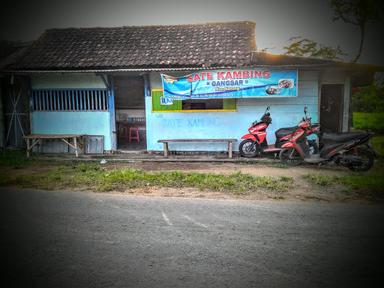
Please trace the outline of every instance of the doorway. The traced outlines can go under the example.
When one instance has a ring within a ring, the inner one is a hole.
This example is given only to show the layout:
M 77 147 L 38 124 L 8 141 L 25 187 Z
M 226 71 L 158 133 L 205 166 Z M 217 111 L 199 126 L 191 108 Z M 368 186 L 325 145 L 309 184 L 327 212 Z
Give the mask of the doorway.
M 342 129 L 343 103 L 344 85 L 340 84 L 326 84 L 321 86 L 321 93 L 320 116 L 320 123 L 322 131 L 324 132 L 341 133 Z
M 114 82 L 115 104 L 116 113 L 117 145 L 118 150 L 129 151 L 142 151 L 146 150 L 146 129 L 145 108 L 144 85 L 144 79 L 140 76 L 114 76 Z

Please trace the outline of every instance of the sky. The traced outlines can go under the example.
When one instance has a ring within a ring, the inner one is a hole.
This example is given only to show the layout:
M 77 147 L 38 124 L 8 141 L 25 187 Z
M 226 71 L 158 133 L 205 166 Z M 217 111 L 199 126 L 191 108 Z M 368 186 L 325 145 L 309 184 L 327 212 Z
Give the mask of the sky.
M 357 52 L 360 38 L 359 29 L 355 26 L 339 21 L 333 22 L 333 11 L 326 0 L 267 0 L 263 1 L 253 0 L 142 0 L 61 0 L 5 0 L 1 7 L 0 14 L 0 39 L 29 41 L 37 39 L 46 29 L 55 28 L 80 27 L 106 27 L 125 26 L 191 24 L 198 23 L 236 21 L 252 21 L 256 23 L 256 43 L 258 49 L 269 48 L 268 52 L 279 54 L 284 53 L 283 47 L 288 45 L 289 38 L 299 36 L 311 39 L 321 44 L 334 47 L 339 46 L 348 54 L 344 60 L 352 60 Z M 384 26 L 383 22 L 368 25 L 366 38 L 360 63 L 384 65 L 384 41 L 380 39 L 384 34 Z

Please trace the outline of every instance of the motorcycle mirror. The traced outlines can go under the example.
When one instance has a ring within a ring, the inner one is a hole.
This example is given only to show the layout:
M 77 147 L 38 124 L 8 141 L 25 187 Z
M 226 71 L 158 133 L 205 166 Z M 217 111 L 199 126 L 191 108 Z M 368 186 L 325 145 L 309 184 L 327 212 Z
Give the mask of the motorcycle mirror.
M 269 105 L 266 109 L 266 112 L 270 110 L 270 106 Z
M 307 106 L 305 106 L 304 109 L 304 113 L 306 116 L 307 112 Z

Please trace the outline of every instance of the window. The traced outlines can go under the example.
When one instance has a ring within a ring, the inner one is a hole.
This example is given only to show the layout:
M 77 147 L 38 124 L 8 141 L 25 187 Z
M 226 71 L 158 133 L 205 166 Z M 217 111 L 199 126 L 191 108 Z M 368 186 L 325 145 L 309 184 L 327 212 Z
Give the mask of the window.
M 207 99 L 203 100 L 195 99 L 193 100 L 186 100 L 182 101 L 182 110 L 210 110 L 212 109 L 217 110 L 221 110 L 223 109 L 223 105 L 224 99 Z
M 172 112 L 200 112 L 204 111 L 209 112 L 215 112 L 236 111 L 236 99 L 202 99 L 184 100 L 162 101 L 162 97 L 163 93 L 161 89 L 152 89 L 152 110 L 155 112 L 167 111 Z
M 107 89 L 34 89 L 32 92 L 32 107 L 34 111 L 108 111 L 108 106 Z

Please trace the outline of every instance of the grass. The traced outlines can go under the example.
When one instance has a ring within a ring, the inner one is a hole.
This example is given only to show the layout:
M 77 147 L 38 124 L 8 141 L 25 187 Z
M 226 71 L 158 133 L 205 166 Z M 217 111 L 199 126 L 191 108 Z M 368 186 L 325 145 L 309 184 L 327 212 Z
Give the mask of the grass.
M 376 135 L 378 136 L 374 136 L 371 140 L 371 142 L 375 150 L 382 156 L 384 156 L 384 135 Z
M 309 174 L 302 175 L 304 176 L 302 177 L 313 184 L 325 187 L 328 186 L 332 186 L 336 183 L 334 179 L 338 178 L 337 176 L 333 176 L 323 175 L 315 173 L 311 173 Z
M 142 170 L 132 169 L 117 169 L 107 171 L 98 164 L 86 163 L 81 163 L 74 165 L 60 166 L 49 171 L 14 177 L 10 176 L 6 176 L 0 177 L 0 185 L 19 185 L 26 188 L 48 189 L 49 190 L 75 188 L 86 188 L 90 190 L 101 191 L 124 191 L 128 189 L 151 187 L 167 187 L 176 188 L 191 187 L 205 190 L 226 192 L 236 194 L 243 194 L 255 191 L 265 190 L 282 192 L 286 191 L 292 186 L 293 180 L 291 177 L 281 177 L 277 178 L 269 177 L 257 177 L 246 174 L 238 173 L 227 175 L 208 173 L 184 173 L 176 171 L 172 172 L 147 172 Z
M 28 159 L 26 158 L 26 154 L 24 150 L 6 150 L 2 152 L 0 152 L 0 166 L 16 167 L 20 167 L 25 165 L 27 163 Z
M 382 199 L 384 199 L 384 176 L 384 163 L 378 160 L 374 167 L 370 171 L 358 173 L 356 172 L 349 174 L 351 175 L 337 176 L 323 175 L 315 173 L 310 173 L 303 176 L 306 180 L 313 184 L 323 187 L 331 187 L 337 185 L 343 185 L 347 187 L 349 191 L 355 192 L 363 196 L 372 197 Z
M 355 129 L 370 130 L 374 131 L 378 133 L 383 134 L 384 132 L 384 112 L 371 113 L 359 112 L 354 112 L 353 115 L 353 126 Z

